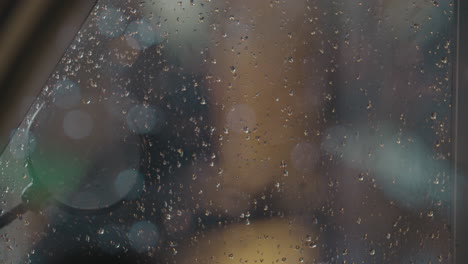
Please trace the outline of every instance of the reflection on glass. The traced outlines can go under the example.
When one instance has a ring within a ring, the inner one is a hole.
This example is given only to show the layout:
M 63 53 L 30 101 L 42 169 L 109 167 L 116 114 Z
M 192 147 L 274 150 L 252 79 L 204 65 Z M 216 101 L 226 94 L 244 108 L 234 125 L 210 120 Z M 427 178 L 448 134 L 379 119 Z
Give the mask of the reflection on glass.
M 7 211 L 20 201 L 21 191 L 32 179 L 41 183 L 52 197 L 37 213 L 28 213 L 2 230 L 8 240 L 0 252 L 0 261 L 46 263 L 64 261 L 76 254 L 90 256 L 100 255 L 152 263 L 452 263 L 450 218 L 453 191 L 451 185 L 452 40 L 453 6 L 450 2 L 417 1 L 329 2 L 304 0 L 292 1 L 120 1 L 100 0 L 52 75 L 24 122 L 12 135 L 11 143 L 0 159 L 3 210 Z

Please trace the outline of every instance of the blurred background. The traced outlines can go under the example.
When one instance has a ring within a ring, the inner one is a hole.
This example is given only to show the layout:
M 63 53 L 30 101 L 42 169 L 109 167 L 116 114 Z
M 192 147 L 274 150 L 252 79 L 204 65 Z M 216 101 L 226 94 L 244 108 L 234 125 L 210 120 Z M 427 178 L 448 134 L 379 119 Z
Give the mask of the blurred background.
M 25 213 L 0 230 L 0 262 L 6 263 L 282 263 L 454 263 L 454 191 L 454 93 L 456 9 L 453 2 L 378 0 L 371 3 L 355 1 L 273 0 L 200 1 L 182 0 L 129 1 L 125 0 L 69 1 L 22 1 L 4 1 L 0 5 L 0 82 L 3 90 L 0 137 L 0 216 L 22 202 L 22 192 L 32 181 L 47 198 L 34 211 Z

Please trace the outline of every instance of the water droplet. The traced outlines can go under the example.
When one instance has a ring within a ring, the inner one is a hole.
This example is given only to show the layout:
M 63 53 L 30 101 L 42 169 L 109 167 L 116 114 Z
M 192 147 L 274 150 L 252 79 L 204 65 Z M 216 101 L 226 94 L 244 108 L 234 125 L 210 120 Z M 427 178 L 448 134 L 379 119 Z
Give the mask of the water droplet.
M 356 221 L 357 224 L 361 224 L 362 220 L 359 216 Z
M 237 69 L 233 66 L 231 66 L 230 69 L 231 73 L 234 74 L 236 73 Z
M 280 164 L 280 168 L 286 168 L 287 166 L 287 164 L 283 159 Z
M 364 173 L 360 173 L 358 177 L 359 182 L 360 181 L 363 181 L 364 179 Z
M 430 210 L 427 214 L 427 216 L 431 218 L 434 217 L 434 214 L 432 210 Z

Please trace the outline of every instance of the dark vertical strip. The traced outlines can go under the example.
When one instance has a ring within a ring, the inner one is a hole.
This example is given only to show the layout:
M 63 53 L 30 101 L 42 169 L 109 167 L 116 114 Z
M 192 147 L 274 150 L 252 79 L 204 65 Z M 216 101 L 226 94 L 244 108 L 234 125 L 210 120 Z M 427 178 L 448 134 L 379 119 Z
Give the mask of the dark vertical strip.
M 454 230 L 454 263 L 460 264 L 464 264 L 468 263 L 468 190 L 467 186 L 468 168 L 468 115 L 468 77 L 468 16 L 468 2 L 463 0 L 458 0 L 456 7 L 457 20 L 456 49 L 456 54 L 454 96 L 455 101 L 454 116 L 454 150 L 455 154 L 454 159 L 455 172 L 454 183 L 454 216 L 453 220 Z

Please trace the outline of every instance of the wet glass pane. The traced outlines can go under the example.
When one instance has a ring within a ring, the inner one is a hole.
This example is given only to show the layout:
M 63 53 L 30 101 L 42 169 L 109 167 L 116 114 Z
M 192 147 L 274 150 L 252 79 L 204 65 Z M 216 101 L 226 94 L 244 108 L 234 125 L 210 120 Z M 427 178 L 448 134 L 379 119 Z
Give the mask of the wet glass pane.
M 190 1 L 161 0 L 149 1 L 99 0 L 92 12 L 51 76 L 20 127 L 12 132 L 10 144 L 0 157 L 1 212 L 5 214 L 23 201 L 31 210 L 0 230 L 0 262 L 5 263 L 70 263 L 96 260 L 105 263 L 452 263 L 452 213 L 453 209 L 452 144 L 452 98 L 454 6 L 450 1 L 403 0 L 351 1 L 274 0 Z

